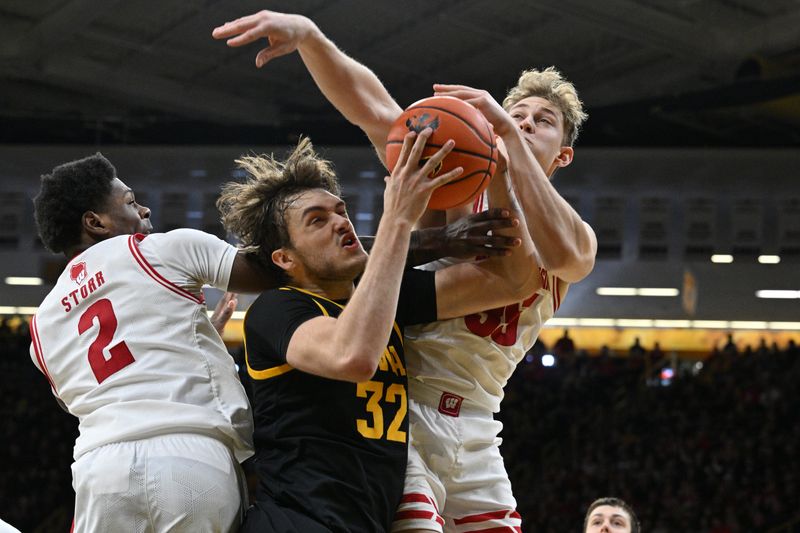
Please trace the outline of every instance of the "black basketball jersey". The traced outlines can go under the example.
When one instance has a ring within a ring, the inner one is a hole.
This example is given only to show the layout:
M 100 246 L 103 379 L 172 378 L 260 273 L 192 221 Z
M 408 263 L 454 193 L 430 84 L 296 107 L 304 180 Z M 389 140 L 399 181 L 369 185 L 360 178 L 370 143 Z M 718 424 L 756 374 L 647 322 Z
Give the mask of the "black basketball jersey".
M 406 325 L 435 321 L 436 317 L 434 273 L 411 270 L 404 274 L 395 323 L 375 375 L 368 381 L 357 383 L 322 378 L 292 368 L 286 361 L 286 350 L 297 326 L 320 315 L 338 317 L 345 302 L 336 302 L 295 287 L 284 287 L 263 293 L 251 306 L 245 318 L 245 345 L 248 374 L 252 379 L 255 426 L 256 466 L 260 479 L 256 499 L 270 498 L 276 503 L 308 516 L 331 530 L 372 533 L 388 530 L 402 495 L 408 448 L 407 380 L 403 347 L 402 328 Z

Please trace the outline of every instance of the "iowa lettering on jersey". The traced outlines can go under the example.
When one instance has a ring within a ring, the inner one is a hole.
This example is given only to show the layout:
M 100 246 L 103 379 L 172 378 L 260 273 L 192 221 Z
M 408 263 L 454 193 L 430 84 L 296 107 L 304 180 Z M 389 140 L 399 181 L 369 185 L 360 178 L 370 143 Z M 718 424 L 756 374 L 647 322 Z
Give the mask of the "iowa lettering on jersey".
M 402 376 L 406 376 L 406 370 L 396 350 L 393 346 L 388 346 L 384 351 L 378 365 L 378 371 L 387 371 L 391 370 L 395 375 Z
M 105 283 L 105 280 L 102 271 L 99 271 L 89 278 L 87 282 L 83 283 L 86 280 L 85 269 L 83 275 L 77 278 L 74 275 L 72 279 L 81 284 L 79 288 L 71 291 L 61 299 L 61 303 L 64 308 L 65 312 L 69 312 L 76 307 L 92 293 Z

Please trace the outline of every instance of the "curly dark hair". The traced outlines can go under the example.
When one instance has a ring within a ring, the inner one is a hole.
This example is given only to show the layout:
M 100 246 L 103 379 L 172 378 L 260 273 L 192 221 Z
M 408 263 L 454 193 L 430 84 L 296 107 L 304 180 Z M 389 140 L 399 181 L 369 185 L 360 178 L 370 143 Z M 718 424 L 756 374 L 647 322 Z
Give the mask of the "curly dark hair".
M 217 204 L 224 227 L 240 240 L 240 248 L 252 254 L 282 282 L 287 280 L 286 273 L 272 262 L 271 255 L 274 250 L 291 246 L 285 219 L 285 211 L 297 196 L 307 190 L 322 189 L 338 196 L 340 191 L 336 175 L 330 162 L 319 157 L 308 138 L 302 138 L 297 146 L 285 161 L 276 160 L 274 155 L 246 156 L 236 160 L 237 165 L 248 173 L 246 182 L 230 182 L 225 184 Z
M 111 189 L 111 183 L 117 176 L 115 167 L 98 151 L 97 154 L 56 166 L 51 173 L 42 175 L 40 191 L 34 199 L 34 213 L 39 235 L 45 247 L 55 253 L 65 252 L 80 243 L 81 227 L 81 217 L 87 211 L 100 211 L 106 206 Z

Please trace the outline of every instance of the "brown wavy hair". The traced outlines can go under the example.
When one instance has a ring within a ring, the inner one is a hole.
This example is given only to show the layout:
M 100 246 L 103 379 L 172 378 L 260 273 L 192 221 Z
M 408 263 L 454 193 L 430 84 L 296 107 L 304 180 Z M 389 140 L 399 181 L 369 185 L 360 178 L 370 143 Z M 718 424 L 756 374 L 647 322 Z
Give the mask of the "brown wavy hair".
M 292 245 L 288 232 L 285 216 L 286 210 L 299 194 L 312 189 L 321 189 L 340 196 L 340 188 L 332 164 L 317 154 L 309 138 L 301 138 L 297 146 L 284 161 L 277 160 L 274 155 L 244 156 L 236 160 L 237 166 L 248 174 L 244 182 L 230 182 L 223 185 L 221 195 L 217 201 L 222 223 L 226 230 L 238 238 L 240 248 L 258 257 L 259 261 L 282 280 L 287 280 L 284 271 L 272 263 L 271 255 L 274 250 Z

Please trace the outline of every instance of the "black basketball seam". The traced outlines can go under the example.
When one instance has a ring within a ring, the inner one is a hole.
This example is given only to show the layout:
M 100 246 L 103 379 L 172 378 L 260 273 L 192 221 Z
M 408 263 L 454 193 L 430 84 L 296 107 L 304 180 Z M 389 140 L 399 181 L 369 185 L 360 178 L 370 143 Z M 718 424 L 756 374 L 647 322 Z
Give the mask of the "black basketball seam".
M 492 137 L 489 136 L 490 141 L 485 140 L 480 132 L 473 127 L 469 122 L 465 120 L 459 115 L 453 112 L 446 109 L 440 107 L 427 105 L 417 106 L 406 109 L 405 112 L 418 109 L 434 109 L 448 114 L 457 118 L 476 134 L 481 141 L 488 146 L 493 149 L 497 146 L 491 142 Z
M 498 162 L 495 158 L 491 157 L 487 157 L 486 155 L 466 150 L 459 149 L 457 148 L 453 148 L 450 153 L 455 152 L 472 156 L 482 159 L 488 160 L 491 164 L 492 162 L 496 163 Z M 404 141 L 390 140 L 386 143 L 387 145 L 394 144 L 402 144 Z M 428 143 L 427 142 L 426 147 L 441 148 L 443 145 Z M 496 150 L 492 149 L 492 153 Z
M 440 186 L 441 187 L 445 187 L 449 185 L 458 183 L 474 176 L 477 174 L 487 174 L 486 170 L 477 170 L 467 175 L 461 176 Z
M 490 179 L 490 175 L 489 175 L 484 171 L 477 171 L 466 177 L 471 177 L 476 174 L 480 173 L 485 175 L 483 179 L 479 183 L 477 187 L 468 195 L 462 200 L 452 207 L 456 207 L 461 205 L 465 205 L 468 201 L 475 197 L 481 189 L 486 180 Z M 452 184 L 467 178 L 463 177 L 443 185 L 442 187 Z

